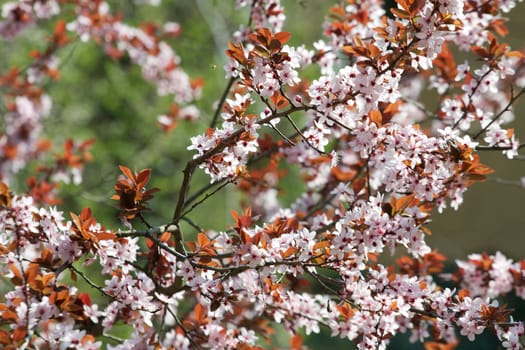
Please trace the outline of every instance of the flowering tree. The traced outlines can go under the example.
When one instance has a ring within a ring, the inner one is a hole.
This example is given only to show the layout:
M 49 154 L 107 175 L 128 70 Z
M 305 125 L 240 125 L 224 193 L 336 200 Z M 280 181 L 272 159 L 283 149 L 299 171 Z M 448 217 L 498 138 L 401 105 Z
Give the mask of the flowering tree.
M 285 12 L 278 0 L 237 0 L 237 8 L 249 8 L 249 24 L 238 29 L 225 49 L 227 83 L 206 131 L 186 140 L 193 157 L 185 165 L 177 193 L 173 193 L 173 215 L 154 225 L 146 214 L 158 189 L 147 187 L 153 172 L 121 166 L 111 199 L 118 203 L 121 227 L 106 228 L 97 222 L 89 208 L 66 215 L 52 206 L 60 203 L 60 182 L 81 184 L 84 165 L 91 160 L 91 140 L 67 140 L 59 153 L 50 141 L 43 141 L 42 119 L 52 113 L 52 101 L 46 90 L 50 81 L 59 85 L 60 66 L 57 53 L 74 43 L 92 41 L 114 60 L 126 59 L 139 67 L 145 80 L 155 84 L 159 95 L 173 96 L 172 108 L 156 120 L 161 130 L 176 133 L 180 119 L 203 123 L 194 101 L 201 96 L 202 80 L 190 78 L 166 38 L 180 35 L 177 23 L 130 25 L 103 0 L 22 0 L 3 3 L 0 35 L 5 41 L 16 40 L 31 28 L 53 22 L 46 49 L 32 52 L 28 67 L 2 67 L 3 130 L 0 136 L 0 259 L 6 294 L 0 300 L 0 344 L 3 349 L 259 349 L 278 322 L 291 333 L 290 348 L 299 349 L 303 346 L 302 334 L 318 333 L 324 328 L 331 336 L 350 339 L 361 349 L 386 349 L 394 335 L 405 333 L 428 349 L 456 349 L 460 335 L 472 340 L 484 332 L 494 332 L 505 349 L 522 349 L 523 324 L 512 319 L 511 310 L 497 299 L 512 292 L 525 299 L 525 261 L 512 261 L 501 254 L 474 254 L 458 262 L 455 273 L 443 273 L 445 257 L 426 244 L 429 219 L 447 207 L 460 208 L 465 190 L 493 171 L 479 161 L 482 150 L 499 150 L 512 159 L 523 145 L 505 125 L 513 119 L 513 107 L 525 90 L 525 56 L 501 41 L 507 32 L 504 15 L 516 5 L 512 0 L 497 1 L 397 0 L 397 7 L 386 9 L 381 1 L 349 1 L 333 7 L 323 26 L 325 36 L 312 47 L 287 45 L 291 34 L 282 30 Z M 226 189 L 243 192 L 246 205 L 241 211 L 232 210 L 229 227 L 202 227 L 189 216 Z M 296 184 L 305 191 L 288 207 L 280 204 L 279 186 L 290 166 L 298 169 Z M 13 194 L 12 182 L 28 165 L 37 163 L 36 171 L 28 178 L 26 194 Z M 209 175 L 209 183 L 197 189 L 193 175 L 200 170 Z M 397 251 L 407 253 L 389 267 L 383 257 Z M 433 105 L 419 93 L 425 84 L 431 89 Z M 138 5 L 158 5 L 159 1 L 137 1 Z M 79 290 L 78 282 L 88 283 L 90 290 Z M 182 232 L 182 222 L 196 232 Z M 125 324 L 126 332 L 111 332 Z

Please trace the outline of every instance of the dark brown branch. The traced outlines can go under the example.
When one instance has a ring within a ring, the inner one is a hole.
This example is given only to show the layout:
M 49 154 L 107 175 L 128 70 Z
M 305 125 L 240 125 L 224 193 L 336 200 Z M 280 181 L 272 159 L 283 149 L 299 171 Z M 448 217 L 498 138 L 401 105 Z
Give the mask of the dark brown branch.
M 226 179 L 222 179 L 213 183 L 209 183 L 205 185 L 189 197 L 184 204 L 184 209 L 193 202 L 199 197 L 207 191 L 216 186 L 219 186 L 228 180 Z M 249 165 L 254 163 L 278 151 L 280 147 L 276 146 L 264 152 L 258 154 L 249 159 L 247 163 Z M 295 133 L 285 137 L 291 140 L 299 135 L 296 131 Z M 301 130 L 303 133 L 306 128 L 302 128 Z
M 234 132 L 228 137 L 224 139 L 212 149 L 197 157 L 192 159 L 187 163 L 183 173 L 184 174 L 182 183 L 180 187 L 178 201 L 173 216 L 172 223 L 177 224 L 181 217 L 186 200 L 187 193 L 190 187 L 191 180 L 193 173 L 198 166 L 213 156 L 223 151 L 227 147 L 245 131 L 243 127 Z M 276 113 L 257 121 L 257 124 L 265 124 L 274 119 L 286 116 L 297 111 L 304 111 L 311 108 L 308 106 L 300 106 L 298 107 L 292 107 L 282 112 Z M 175 237 L 176 241 L 182 242 L 182 236 L 176 233 Z

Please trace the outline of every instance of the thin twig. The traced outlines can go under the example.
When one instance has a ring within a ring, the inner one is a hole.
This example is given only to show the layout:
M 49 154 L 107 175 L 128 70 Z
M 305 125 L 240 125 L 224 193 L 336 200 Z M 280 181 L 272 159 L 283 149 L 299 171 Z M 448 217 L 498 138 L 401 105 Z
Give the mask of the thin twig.
M 184 221 L 194 228 L 197 232 L 204 232 L 204 229 L 199 226 L 190 219 L 186 217 L 182 217 L 181 220 Z
M 95 283 L 82 272 L 72 265 L 70 265 L 69 268 L 71 270 L 76 274 L 77 274 L 83 278 L 85 282 L 86 282 L 93 288 L 97 290 L 103 295 L 108 297 L 113 298 L 113 296 L 104 291 L 101 286 L 99 286 Z
M 514 103 L 519 97 L 525 93 L 525 88 L 524 88 L 517 94 L 512 96 L 507 105 L 483 128 L 475 135 L 473 136 L 473 140 L 475 140 L 480 136 L 494 123 L 506 112 L 507 112 Z
M 329 154 L 321 150 L 316 147 L 309 141 L 307 137 L 305 137 L 303 133 L 300 130 L 295 123 L 290 117 L 289 115 L 285 115 L 285 117 L 290 123 L 295 130 L 308 145 L 308 146 L 314 150 L 318 153 L 322 155 L 329 155 Z
M 481 84 L 483 80 L 492 70 L 490 69 L 481 76 L 472 90 L 468 95 L 468 106 L 465 108 L 463 113 L 461 117 L 453 124 L 452 129 L 453 129 L 457 128 L 462 121 L 467 117 L 468 113 L 468 111 L 472 105 L 472 99 L 481 85 Z
M 490 146 L 482 145 L 480 146 L 476 146 L 476 150 L 479 151 L 499 151 L 508 150 L 512 149 L 512 146 Z M 520 149 L 525 147 L 525 143 L 519 144 L 517 148 Z
M 243 133 L 246 131 L 243 127 L 234 132 L 228 137 L 224 139 L 212 149 L 189 161 L 183 171 L 184 176 L 180 187 L 178 201 L 173 216 L 172 223 L 177 224 L 181 217 L 186 199 L 187 193 L 190 187 L 191 180 L 193 173 L 198 166 L 203 163 L 211 157 L 221 152 Z M 294 106 L 284 111 L 273 114 L 256 122 L 257 124 L 262 125 L 267 123 L 274 119 L 284 117 L 289 114 L 299 111 L 304 111 L 310 109 L 310 106 L 302 106 L 296 107 Z M 181 239 L 183 237 L 177 237 L 177 239 Z
M 206 200 L 214 195 L 229 184 L 234 182 L 236 178 L 232 178 L 234 179 L 229 179 L 223 183 L 218 187 L 211 192 L 206 194 L 203 198 L 196 202 L 180 216 L 183 218 L 198 206 L 204 202 Z
M 210 124 L 210 128 L 215 128 L 217 123 L 217 121 L 225 101 L 230 91 L 232 86 L 236 79 L 235 77 L 231 77 L 227 85 L 224 90 L 222 95 L 216 108 L 211 122 Z
M 296 144 L 279 130 L 276 126 L 271 123 L 268 123 L 267 125 L 279 134 L 286 142 L 292 146 L 295 146 Z

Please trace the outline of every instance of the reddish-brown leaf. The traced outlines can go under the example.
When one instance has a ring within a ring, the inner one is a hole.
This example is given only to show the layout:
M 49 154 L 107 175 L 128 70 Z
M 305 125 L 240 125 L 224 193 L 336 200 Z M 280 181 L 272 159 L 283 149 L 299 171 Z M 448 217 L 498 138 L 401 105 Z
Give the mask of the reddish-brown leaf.
M 171 238 L 171 232 L 165 232 L 160 235 L 159 240 L 164 243 L 168 242 Z
M 16 285 L 20 285 L 22 284 L 24 280 L 21 273 L 17 267 L 12 263 L 10 263 L 9 266 L 10 271 L 13 273 L 13 277 L 11 279 L 12 283 Z
M 393 214 L 400 213 L 404 212 L 408 207 L 411 207 L 417 205 L 419 201 L 414 197 L 416 196 L 412 194 L 397 198 L 397 197 L 393 196 L 391 200 L 392 210 L 393 208 Z
M 330 241 L 324 240 L 322 241 L 318 241 L 320 242 L 315 243 L 312 249 L 313 250 L 315 250 L 329 247 L 331 245 Z
M 78 293 L 78 299 L 85 305 L 91 306 L 90 305 L 92 304 L 91 299 L 88 293 Z
M 277 92 L 271 96 L 271 99 L 274 104 L 277 108 L 278 109 L 282 109 L 288 106 L 288 102 L 286 98 L 279 93 Z
M 293 247 L 289 247 L 286 251 L 280 251 L 280 256 L 281 254 L 282 259 L 286 259 L 296 253 L 298 249 L 297 248 L 292 246 Z
M 206 313 L 206 309 L 200 304 L 196 304 L 194 309 L 194 313 L 195 319 L 197 324 L 203 324 L 207 323 Z
M 291 36 L 291 33 L 289 32 L 279 32 L 274 35 L 274 38 L 277 40 L 283 45 L 288 42 Z
M 410 12 L 412 16 L 415 16 L 420 9 L 422 9 L 425 4 L 425 0 L 408 0 L 411 2 L 410 7 Z
M 243 66 L 246 60 L 246 59 L 242 45 L 240 43 L 237 45 L 230 42 L 228 44 L 229 49 L 226 50 L 226 54 L 231 58 L 235 59 L 237 61 Z
M 280 50 L 282 46 L 280 41 L 275 39 L 271 39 L 270 43 L 269 43 L 268 47 L 271 52 L 276 52 Z
M 138 188 L 142 188 L 145 187 L 148 182 L 150 178 L 151 173 L 151 169 L 145 169 L 140 171 L 136 178 L 137 186 Z
M 8 309 L 4 310 L 2 310 L 1 317 L 3 321 L 7 321 L 12 323 L 16 323 L 18 320 L 18 315 L 15 311 Z M 4 305 L 6 304 L 1 304 Z
M 66 27 L 66 22 L 63 20 L 59 20 L 55 25 L 55 35 L 61 35 L 65 33 Z
M 0 207 L 4 206 L 5 207 L 10 207 L 11 205 L 12 195 L 9 188 L 4 182 L 0 181 Z
M 354 311 L 350 304 L 345 302 L 341 305 L 336 305 L 336 308 L 339 312 L 344 318 L 344 319 L 348 319 L 352 317 L 354 315 Z
M 70 277 L 72 281 L 76 282 L 77 280 L 77 274 L 72 270 L 70 270 Z
M 4 330 L 0 329 L 0 345 L 6 345 L 11 344 L 10 336 L 9 332 L 8 332 Z
M 380 111 L 375 109 L 370 112 L 369 113 L 369 119 L 373 122 L 378 126 L 381 126 L 382 124 L 382 115 Z
M 516 57 L 521 59 L 525 58 L 525 54 L 523 52 L 519 51 L 510 51 L 505 53 L 505 56 L 510 57 Z
M 302 350 L 303 340 L 300 334 L 297 333 L 293 335 L 290 340 L 290 349 L 293 350 Z
M 457 342 L 450 343 L 432 342 L 425 342 L 424 345 L 425 350 L 451 350 L 456 349 L 456 348 L 458 344 Z
M 27 333 L 27 328 L 23 327 L 17 327 L 12 333 L 12 338 L 14 342 L 19 342 L 23 340 L 26 337 Z
M 212 241 L 203 233 L 198 233 L 197 240 L 197 245 L 199 254 L 214 256 L 217 254 L 214 248 L 213 247 Z
M 132 172 L 128 167 L 121 165 L 119 165 L 119 167 L 123 174 L 133 183 L 135 183 L 135 178 Z
M 408 2 L 404 0 L 397 0 L 398 5 L 400 5 L 402 9 L 408 12 L 410 11 L 410 5 L 409 7 L 410 2 L 406 3 Z
M 395 16 L 401 19 L 405 19 L 405 20 L 410 18 L 410 14 L 407 11 L 395 8 L 390 8 L 391 13 Z

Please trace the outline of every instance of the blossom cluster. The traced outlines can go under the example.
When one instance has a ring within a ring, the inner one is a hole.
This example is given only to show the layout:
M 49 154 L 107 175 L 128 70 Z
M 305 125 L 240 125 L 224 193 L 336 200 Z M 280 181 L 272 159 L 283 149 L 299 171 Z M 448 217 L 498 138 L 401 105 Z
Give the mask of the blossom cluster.
M 112 15 L 108 2 L 79 0 L 64 4 L 54 0 L 38 1 L 9 1 L 1 7 L 3 20 L 0 24 L 0 40 L 13 40 L 40 20 L 48 20 L 60 15 L 63 10 L 72 7 L 76 14 L 76 18 L 70 22 L 60 19 L 55 26 L 55 31 L 49 40 L 48 47 L 42 52 L 35 51 L 31 53 L 33 62 L 22 71 L 18 66 L 0 77 L 0 86 L 6 89 L 7 110 L 4 116 L 6 127 L 0 134 L 0 179 L 7 182 L 31 161 L 40 157 L 48 150 L 48 142 L 43 142 L 41 134 L 43 119 L 51 114 L 52 101 L 42 88 L 48 79 L 58 80 L 60 75 L 57 51 L 73 42 L 68 33 L 76 34 L 80 41 L 92 40 L 101 44 L 110 57 L 117 59 L 126 55 L 135 63 L 141 67 L 144 78 L 156 84 L 159 96 L 172 95 L 174 100 L 170 113 L 158 117 L 159 125 L 165 130 L 170 130 L 176 125 L 177 119 L 196 119 L 200 112 L 190 103 L 199 97 L 202 83 L 199 79 L 191 80 L 184 70 L 180 68 L 180 59 L 164 39 L 177 36 L 180 31 L 179 25 L 173 22 L 165 23 L 163 27 L 152 27 L 136 28 L 123 23 L 118 16 Z M 79 167 L 75 167 L 73 177 L 80 178 Z
M 57 21 L 47 49 L 33 54 L 34 61 L 25 72 L 14 69 L 0 77 L 0 85 L 8 90 L 4 131 L 0 136 L 0 270 L 10 289 L 0 301 L 0 344 L 1 348 L 100 349 L 260 349 L 261 340 L 270 341 L 274 323 L 281 323 L 291 335 L 291 348 L 302 348 L 301 332 L 308 334 L 322 332 L 354 342 L 359 350 L 386 349 L 395 335 L 408 334 L 411 341 L 424 343 L 427 349 L 455 349 L 463 336 L 473 342 L 479 334 L 492 331 L 505 349 L 523 349 L 524 326 L 499 299 L 511 293 L 525 300 L 525 261 L 514 261 L 502 254 L 471 254 L 466 261 L 457 260 L 457 271 L 445 272 L 445 256 L 432 249 L 426 240 L 430 218 L 449 206 L 459 210 L 465 191 L 494 171 L 480 161 L 480 150 L 499 150 L 514 159 L 522 145 L 506 124 L 514 119 L 513 108 L 523 93 L 524 55 L 500 41 L 506 32 L 503 15 L 515 6 L 515 1 L 484 2 L 397 0 L 397 7 L 386 11 L 379 0 L 353 1 L 333 7 L 323 26 L 326 37 L 309 47 L 288 45 L 291 34 L 282 31 L 286 12 L 278 0 L 236 1 L 238 8 L 249 8 L 249 25 L 237 31 L 226 49 L 225 75 L 229 81 L 206 132 L 189 138 L 190 154 L 175 198 L 174 214 L 161 225 L 151 224 L 147 215 L 157 189 L 148 187 L 152 169 L 134 171 L 123 165 L 113 190 L 123 228 L 107 229 L 98 223 L 89 207 L 67 219 L 55 206 L 57 181 L 81 183 L 80 171 L 91 158 L 88 141 L 67 140 L 54 165 L 38 166 L 42 178 L 29 180 L 29 194 L 12 194 L 11 178 L 49 148 L 40 140 L 41 120 L 53 112 L 43 81 L 58 78 L 57 52 L 71 41 L 95 40 L 112 59 L 126 56 L 139 67 L 145 80 L 157 84 L 158 95 L 175 95 L 171 111 L 156 120 L 164 131 L 172 130 L 178 118 L 196 119 L 200 112 L 191 102 L 200 95 L 200 81 L 192 81 L 180 66 L 180 59 L 164 38 L 180 34 L 178 24 L 129 26 L 103 1 L 72 0 L 63 2 L 22 0 L 3 4 L 0 37 L 12 39 L 39 21 L 62 15 L 61 8 L 69 5 L 76 17 Z M 236 185 L 249 201 L 243 211 L 232 210 L 230 227 L 203 227 L 191 216 L 224 187 Z M 301 192 L 289 205 L 281 205 L 282 179 L 293 176 Z M 193 175 L 200 168 L 211 178 L 208 184 L 192 193 Z M 433 111 L 421 96 L 422 86 L 440 103 Z M 461 49 L 480 61 L 458 63 L 454 53 Z M 406 253 L 393 264 L 384 264 L 385 254 Z M 308 69 L 317 72 L 312 82 L 306 78 Z M 158 5 L 158 1 L 136 1 L 140 4 Z

